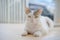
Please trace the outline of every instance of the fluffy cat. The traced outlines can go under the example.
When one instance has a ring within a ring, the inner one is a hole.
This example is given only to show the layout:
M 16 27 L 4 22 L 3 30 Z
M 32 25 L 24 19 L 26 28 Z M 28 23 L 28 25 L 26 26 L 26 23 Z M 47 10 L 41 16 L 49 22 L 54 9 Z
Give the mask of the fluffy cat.
M 26 25 L 24 33 L 21 35 L 25 36 L 29 33 L 33 35 L 34 36 L 40 37 L 41 36 L 45 34 L 48 34 L 51 30 L 52 32 L 53 26 L 54 28 L 53 22 L 50 18 L 43 16 L 41 16 L 42 11 L 43 10 L 39 9 L 33 13 L 32 14 L 29 8 L 26 8 L 25 12 L 26 14 Z

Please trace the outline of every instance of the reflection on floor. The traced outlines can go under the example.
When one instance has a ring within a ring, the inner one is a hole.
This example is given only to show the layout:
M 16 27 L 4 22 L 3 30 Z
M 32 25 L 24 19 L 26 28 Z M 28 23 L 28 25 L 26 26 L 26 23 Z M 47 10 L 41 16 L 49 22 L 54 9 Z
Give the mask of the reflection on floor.
M 60 40 L 60 27 L 55 27 L 53 32 L 50 34 L 46 36 L 42 37 L 33 37 L 32 35 L 24 36 L 26 37 L 22 36 L 21 35 L 24 30 L 23 30 L 25 25 L 23 24 L 0 24 L 0 40 Z

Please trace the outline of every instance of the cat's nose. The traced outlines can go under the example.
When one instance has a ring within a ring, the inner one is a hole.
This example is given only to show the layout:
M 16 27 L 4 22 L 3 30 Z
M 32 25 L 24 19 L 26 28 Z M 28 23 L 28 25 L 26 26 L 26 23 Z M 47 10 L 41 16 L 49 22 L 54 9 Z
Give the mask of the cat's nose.
M 32 19 L 31 22 L 34 22 L 34 19 Z
M 33 19 L 30 21 L 33 22 Z

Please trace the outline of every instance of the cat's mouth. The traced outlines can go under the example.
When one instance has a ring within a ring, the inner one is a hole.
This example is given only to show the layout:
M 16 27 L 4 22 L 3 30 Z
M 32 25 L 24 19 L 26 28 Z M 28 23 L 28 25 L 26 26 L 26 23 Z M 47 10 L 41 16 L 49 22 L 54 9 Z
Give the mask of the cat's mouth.
M 34 23 L 34 20 L 32 18 L 31 22 Z
M 31 23 L 36 23 L 36 21 L 35 20 L 31 20 Z

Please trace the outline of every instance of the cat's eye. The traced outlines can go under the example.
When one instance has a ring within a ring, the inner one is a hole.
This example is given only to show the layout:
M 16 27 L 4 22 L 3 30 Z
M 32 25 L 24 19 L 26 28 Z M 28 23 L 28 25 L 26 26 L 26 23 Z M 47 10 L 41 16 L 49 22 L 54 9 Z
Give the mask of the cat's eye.
M 31 16 L 27 16 L 30 18 L 31 18 Z
M 38 18 L 38 16 L 35 16 L 35 18 Z

